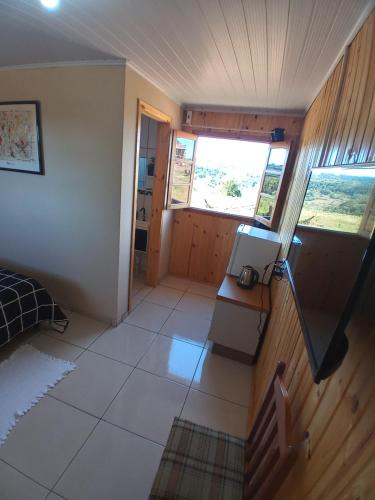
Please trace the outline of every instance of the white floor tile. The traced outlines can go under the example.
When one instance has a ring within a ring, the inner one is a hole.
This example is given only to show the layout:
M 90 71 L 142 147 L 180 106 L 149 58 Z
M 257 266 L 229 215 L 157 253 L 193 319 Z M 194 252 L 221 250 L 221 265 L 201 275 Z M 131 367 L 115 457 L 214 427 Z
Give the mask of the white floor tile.
M 202 348 L 177 340 L 170 339 L 163 336 L 158 336 L 148 351 L 142 359 L 138 367 L 147 371 L 167 378 L 186 385 L 190 385 L 202 351 Z
M 30 344 L 37 349 L 54 357 L 72 361 L 76 360 L 84 351 L 83 349 L 78 347 L 74 345 L 54 338 L 48 335 L 41 334 L 31 340 Z
M 147 350 L 151 344 L 156 334 L 126 323 L 122 323 L 115 328 L 108 330 L 102 335 L 90 346 L 89 350 L 109 357 L 133 366 L 136 366 L 142 356 Z
M 183 291 L 160 285 L 159 285 L 149 293 L 144 301 L 153 303 L 172 308 L 176 306 L 176 305 L 180 300 L 183 295 Z
M 148 286 L 144 286 L 143 288 L 134 295 L 132 297 L 131 301 L 132 305 L 132 309 L 133 309 L 141 302 L 142 302 L 153 289 L 152 287 Z
M 4 500 L 44 500 L 48 492 L 48 490 L 35 483 L 8 465 L 1 461 L 0 462 L 0 498 Z
M 156 332 L 158 332 L 172 311 L 171 309 L 155 304 L 150 303 L 146 302 L 142 302 L 135 310 L 131 312 L 129 316 L 126 317 L 125 322 L 126 323 L 130 324 Z
M 61 400 L 100 418 L 132 371 L 132 367 L 88 351 L 86 351 L 77 361 L 77 368 L 66 376 L 49 394 Z
M 188 392 L 188 388 L 179 384 L 146 372 L 136 369 L 132 374 L 103 417 L 105 420 L 131 431 L 144 437 L 165 445 L 167 440 L 174 417 L 179 415 Z
M 214 429 L 232 434 L 244 438 L 248 437 L 246 428 L 247 422 L 247 409 L 243 407 L 234 404 L 200 392 L 192 389 L 190 389 L 181 417 L 196 423 L 210 427 Z
M 189 293 L 185 293 L 185 294 L 177 305 L 175 309 L 190 313 L 197 317 L 205 318 L 211 320 L 213 313 L 215 304 L 214 300 L 209 298 Z
M 142 288 L 146 286 L 145 284 L 145 280 L 146 278 L 144 273 L 134 273 L 133 277 L 132 290 L 132 295 L 134 295 L 138 293 Z
M 51 329 L 47 330 L 46 333 L 59 340 L 64 340 L 80 347 L 87 348 L 109 325 L 104 323 L 70 311 L 65 311 L 70 321 L 69 326 L 63 334 L 56 332 Z
M 19 421 L 8 437 L 5 443 L 0 449 L 0 457 L 8 463 L 50 489 L 88 436 L 97 423 L 97 419 L 52 398 L 46 396 L 23 417 Z
M 61 500 L 58 493 L 70 500 L 134 499 L 138 500 L 147 499 L 161 456 L 162 446 L 166 442 L 174 416 L 178 415 L 184 405 L 181 417 L 246 438 L 247 409 L 243 405 L 248 404 L 251 371 L 249 367 L 210 353 L 202 348 L 211 345 L 207 339 L 214 303 L 214 287 L 169 275 L 158 288 L 142 287 L 133 301 L 139 304 L 120 326 L 106 330 L 108 325 L 68 311 L 72 323 L 63 336 L 50 330 L 27 335 L 23 338 L 42 351 L 61 358 L 76 361 L 77 369 L 60 382 L 51 392 L 55 397 L 94 415 L 101 416 L 118 427 L 102 420 L 87 441 L 52 492 L 48 494 L 44 489 L 9 466 L 0 461 L 0 499 L 3 493 L 2 486 L 6 484 L 7 499 Z M 0 457 L 47 488 L 51 488 L 99 420 L 47 395 L 21 419 L 0 450 Z M 191 382 L 196 390 L 187 389 Z M 84 353 L 81 347 L 90 349 Z
M 130 312 L 134 310 L 143 300 L 143 297 L 140 296 L 138 297 L 139 294 L 135 294 L 131 299 L 130 308 L 127 310 Z
M 175 310 L 170 316 L 162 328 L 160 332 L 161 333 L 170 337 L 177 338 L 190 342 L 199 346 L 204 346 L 205 342 L 206 342 L 210 326 L 210 320 L 181 311 Z
M 47 495 L 46 500 L 65 500 L 64 498 L 59 495 L 55 494 L 57 493 L 51 492 L 50 492 L 48 496 Z
M 187 291 L 187 290 L 190 285 L 191 281 L 187 278 L 183 278 L 171 275 L 169 275 L 162 279 L 161 284 L 162 285 L 177 289 L 178 290 Z
M 250 366 L 234 361 L 212 353 L 205 350 L 201 358 L 194 376 L 192 387 L 229 401 L 242 405 L 247 406 L 249 402 L 251 375 L 252 371 Z
M 134 281 L 133 282 L 133 283 L 131 291 L 131 295 L 133 296 L 137 295 L 140 290 L 142 289 L 143 285 L 141 283 Z
M 212 285 L 196 282 L 192 282 L 188 288 L 187 292 L 194 294 L 201 295 L 212 299 L 216 299 L 217 294 L 218 290 L 218 287 Z
M 102 421 L 95 430 L 54 489 L 54 490 L 70 500 L 122 500 L 126 499 L 133 500 L 144 500 L 148 499 L 153 480 L 157 470 L 163 449 L 163 447 Z
M 129 309 L 129 313 L 133 311 L 144 299 L 144 297 L 140 294 L 136 294 L 135 296 L 131 298 L 130 308 Z

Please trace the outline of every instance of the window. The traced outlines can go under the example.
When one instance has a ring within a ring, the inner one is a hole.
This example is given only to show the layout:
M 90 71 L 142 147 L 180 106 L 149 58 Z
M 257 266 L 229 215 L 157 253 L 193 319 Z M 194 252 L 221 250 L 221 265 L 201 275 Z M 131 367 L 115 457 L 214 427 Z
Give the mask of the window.
M 190 206 L 197 208 L 250 217 L 254 215 L 260 183 L 269 151 L 268 144 L 247 141 L 215 138 L 199 137 L 197 142 L 196 161 L 191 201 Z
M 369 237 L 374 229 L 375 215 L 375 168 L 313 168 L 299 221 L 299 225 L 307 226 L 349 233 L 358 233 Z
M 287 162 L 290 144 L 283 142 L 271 144 L 251 141 L 197 136 L 176 130 L 174 135 L 169 176 L 168 201 L 168 208 L 183 208 L 190 207 L 244 217 L 254 217 L 272 229 L 277 226 L 285 196 L 280 196 L 282 185 L 288 180 L 284 174 Z
M 271 144 L 268 158 L 260 186 L 258 199 L 255 212 L 257 221 L 258 220 L 270 228 L 275 228 L 278 224 L 281 215 L 282 203 L 280 198 L 284 201 L 285 193 L 280 197 L 280 190 L 283 183 L 284 175 L 289 153 L 289 143 L 281 142 Z
M 168 208 L 184 208 L 189 206 L 192 190 L 192 186 L 194 170 L 196 151 L 197 136 L 179 131 L 174 132 L 169 184 L 168 197 Z

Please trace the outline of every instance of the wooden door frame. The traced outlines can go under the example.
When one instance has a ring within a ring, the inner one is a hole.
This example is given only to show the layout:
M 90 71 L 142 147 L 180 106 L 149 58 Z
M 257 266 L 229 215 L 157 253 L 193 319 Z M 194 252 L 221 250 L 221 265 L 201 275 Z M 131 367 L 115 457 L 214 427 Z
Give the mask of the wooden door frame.
M 139 167 L 140 138 L 141 130 L 141 122 L 142 114 L 160 123 L 167 123 L 171 126 L 172 118 L 158 109 L 144 101 L 138 98 L 137 103 L 136 132 L 136 143 L 134 165 L 133 188 L 132 224 L 131 234 L 130 263 L 128 289 L 128 311 L 131 310 L 133 274 L 134 260 L 135 248 L 134 250 L 135 240 L 136 221 L 137 205 L 138 173 Z

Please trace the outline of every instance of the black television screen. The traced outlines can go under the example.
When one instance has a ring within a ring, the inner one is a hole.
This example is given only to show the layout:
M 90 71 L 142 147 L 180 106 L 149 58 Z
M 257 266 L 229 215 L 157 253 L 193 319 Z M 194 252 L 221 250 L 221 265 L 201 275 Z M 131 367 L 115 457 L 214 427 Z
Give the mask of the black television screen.
M 317 168 L 312 170 L 304 201 L 287 259 L 287 268 L 296 300 L 314 379 L 317 383 L 331 374 L 341 363 L 346 353 L 348 346 L 345 330 L 354 306 L 373 264 L 375 245 L 374 234 L 375 210 L 375 166 L 358 168 L 349 167 Z

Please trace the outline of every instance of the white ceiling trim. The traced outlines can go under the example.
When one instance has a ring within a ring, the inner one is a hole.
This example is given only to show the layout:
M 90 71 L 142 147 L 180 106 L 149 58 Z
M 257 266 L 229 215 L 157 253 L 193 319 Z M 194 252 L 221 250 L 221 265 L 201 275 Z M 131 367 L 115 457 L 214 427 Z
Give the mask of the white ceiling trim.
M 42 69 L 64 67 L 89 66 L 126 66 L 126 60 L 114 59 L 112 60 L 95 60 L 73 61 L 63 61 L 55 62 L 37 63 L 20 65 L 4 66 L 0 66 L 0 71 L 20 70 L 31 69 Z
M 151 78 L 139 68 L 130 61 L 127 61 L 126 66 L 131 69 L 136 73 L 139 75 L 157 89 L 163 94 L 171 100 L 174 101 L 177 105 L 182 106 L 183 104 L 177 97 L 168 92 L 160 85 Z

